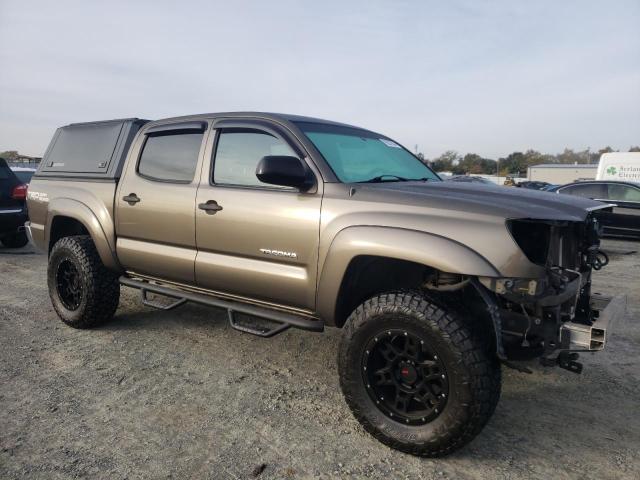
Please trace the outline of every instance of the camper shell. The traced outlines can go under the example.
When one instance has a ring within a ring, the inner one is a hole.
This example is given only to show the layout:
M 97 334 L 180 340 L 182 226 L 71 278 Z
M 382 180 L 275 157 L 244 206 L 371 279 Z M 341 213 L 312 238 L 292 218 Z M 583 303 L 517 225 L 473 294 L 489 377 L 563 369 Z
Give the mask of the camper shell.
M 57 129 L 46 151 L 36 175 L 40 177 L 52 177 L 63 176 L 69 178 L 103 179 L 112 180 L 119 178 L 128 153 L 130 145 L 138 130 L 149 121 L 137 118 L 120 119 L 70 124 Z

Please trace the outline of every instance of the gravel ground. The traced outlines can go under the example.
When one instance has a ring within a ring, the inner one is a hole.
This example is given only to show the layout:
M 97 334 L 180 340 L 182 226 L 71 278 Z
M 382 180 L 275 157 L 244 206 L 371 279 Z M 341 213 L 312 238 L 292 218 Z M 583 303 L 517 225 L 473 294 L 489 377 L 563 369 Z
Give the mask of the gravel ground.
M 606 352 L 581 357 L 586 367 L 582 375 L 533 365 L 534 373 L 529 375 L 505 369 L 502 399 L 491 422 L 473 443 L 448 458 L 435 460 L 417 458 L 388 449 L 367 435 L 351 415 L 340 393 L 336 369 L 336 346 L 340 332 L 332 329 L 322 335 L 292 330 L 272 339 L 261 339 L 229 329 L 224 312 L 191 305 L 164 313 L 141 306 L 135 291 L 125 288 L 118 313 L 109 325 L 90 331 L 72 330 L 59 321 L 51 306 L 46 289 L 46 258 L 26 248 L 15 251 L 0 248 L 0 478 L 253 478 L 289 478 L 330 477 L 414 479 L 495 479 L 640 478 L 640 328 L 636 320 L 640 315 L 640 243 L 608 240 L 603 246 L 611 255 L 611 264 L 597 275 L 595 292 L 628 294 L 628 315 L 617 327 Z

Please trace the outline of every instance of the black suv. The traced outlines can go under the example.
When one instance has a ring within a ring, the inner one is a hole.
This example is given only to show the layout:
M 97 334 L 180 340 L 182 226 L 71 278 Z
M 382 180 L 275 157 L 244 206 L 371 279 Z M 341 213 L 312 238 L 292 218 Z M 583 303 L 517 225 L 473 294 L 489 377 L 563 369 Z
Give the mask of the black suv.
M 0 157 L 0 241 L 5 247 L 12 248 L 19 248 L 27 244 L 28 240 L 24 228 L 24 224 L 28 219 L 26 203 L 27 186 L 33 173 L 27 170 L 23 171 L 15 172 L 11 170 L 4 159 Z

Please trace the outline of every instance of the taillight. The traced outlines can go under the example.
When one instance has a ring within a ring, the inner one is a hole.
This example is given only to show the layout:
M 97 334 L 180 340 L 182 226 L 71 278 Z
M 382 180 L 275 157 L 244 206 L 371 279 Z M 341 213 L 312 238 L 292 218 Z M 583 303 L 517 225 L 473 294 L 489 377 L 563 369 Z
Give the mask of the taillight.
M 28 186 L 27 184 L 22 184 L 15 187 L 14 187 L 11 194 L 11 198 L 15 200 L 24 200 L 26 199 Z

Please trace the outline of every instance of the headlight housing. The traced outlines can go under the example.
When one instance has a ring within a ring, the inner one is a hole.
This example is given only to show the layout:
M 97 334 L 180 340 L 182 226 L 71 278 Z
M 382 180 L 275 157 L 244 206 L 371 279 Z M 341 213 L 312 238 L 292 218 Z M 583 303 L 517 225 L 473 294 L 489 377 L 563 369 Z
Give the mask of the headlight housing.
M 508 220 L 507 227 L 518 246 L 532 263 L 544 266 L 548 257 L 551 234 L 551 225 L 539 221 L 524 219 Z

